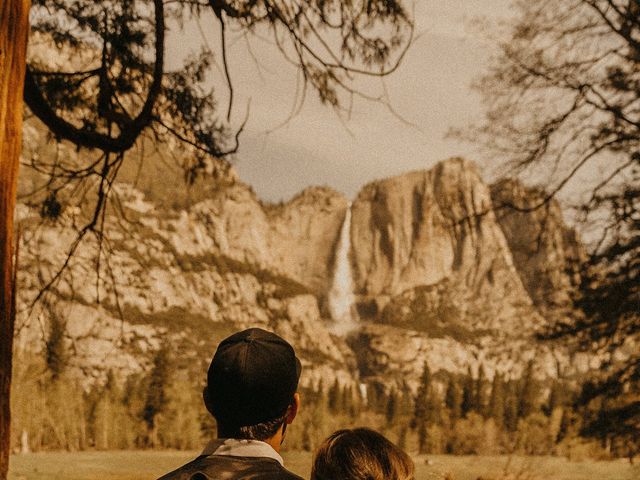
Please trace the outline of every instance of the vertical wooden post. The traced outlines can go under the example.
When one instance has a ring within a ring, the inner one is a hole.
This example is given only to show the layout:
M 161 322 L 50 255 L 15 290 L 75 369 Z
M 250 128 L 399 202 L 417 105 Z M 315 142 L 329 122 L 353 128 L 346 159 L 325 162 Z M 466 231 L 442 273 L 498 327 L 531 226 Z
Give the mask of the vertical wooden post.
M 11 433 L 10 428 L 10 394 L 12 367 L 12 353 L 15 315 L 15 287 L 13 283 L 13 225 L 19 162 L 22 138 L 23 98 L 24 79 L 26 64 L 26 53 L 29 23 L 28 18 L 31 0 L 1 0 L 0 5 L 0 479 L 6 480 L 9 462 Z

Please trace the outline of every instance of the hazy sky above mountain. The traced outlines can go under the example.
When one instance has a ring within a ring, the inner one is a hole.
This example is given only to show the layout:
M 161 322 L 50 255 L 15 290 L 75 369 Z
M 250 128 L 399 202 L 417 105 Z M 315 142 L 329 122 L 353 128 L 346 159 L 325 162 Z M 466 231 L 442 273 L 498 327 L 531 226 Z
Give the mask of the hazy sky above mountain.
M 251 45 L 257 61 L 250 55 L 245 39 L 232 41 L 229 52 L 230 68 L 235 90 L 235 106 L 232 123 L 240 124 L 250 101 L 250 117 L 243 134 L 235 166 L 242 180 L 252 185 L 260 197 L 270 201 L 285 200 L 309 185 L 328 185 L 352 198 L 366 182 L 412 170 L 428 168 L 440 160 L 454 156 L 479 160 L 477 147 L 444 136 L 451 127 L 463 128 L 480 115 L 480 97 L 470 89 L 471 84 L 485 69 L 492 48 L 468 24 L 477 16 L 485 16 L 492 21 L 509 15 L 508 0 L 422 0 L 415 4 L 416 29 L 418 36 L 399 69 L 384 80 L 394 110 L 414 126 L 408 125 L 392 113 L 384 105 L 360 100 L 355 101 L 351 118 L 343 123 L 332 109 L 320 105 L 314 92 L 307 96 L 306 103 L 298 115 L 279 128 L 272 130 L 287 120 L 293 106 L 296 83 L 296 70 L 284 61 L 274 45 L 254 39 Z M 187 50 L 199 45 L 204 37 L 215 47 L 218 37 L 210 22 L 202 21 L 201 28 L 185 28 L 183 47 Z M 379 81 L 367 80 L 362 88 L 380 91 Z M 224 101 L 224 84 L 218 86 L 218 96 Z M 171 52 L 174 58 L 184 57 L 183 52 Z

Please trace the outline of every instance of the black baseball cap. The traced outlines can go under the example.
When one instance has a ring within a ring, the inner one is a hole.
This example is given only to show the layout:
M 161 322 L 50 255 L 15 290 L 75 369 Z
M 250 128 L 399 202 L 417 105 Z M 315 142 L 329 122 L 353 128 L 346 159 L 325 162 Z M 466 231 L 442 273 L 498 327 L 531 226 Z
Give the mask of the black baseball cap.
M 239 427 L 253 425 L 275 419 L 284 414 L 291 403 L 296 392 L 301 371 L 301 365 L 291 345 L 278 335 L 258 328 L 251 328 L 231 335 L 219 344 L 208 370 L 207 383 L 204 393 L 206 406 L 218 422 Z

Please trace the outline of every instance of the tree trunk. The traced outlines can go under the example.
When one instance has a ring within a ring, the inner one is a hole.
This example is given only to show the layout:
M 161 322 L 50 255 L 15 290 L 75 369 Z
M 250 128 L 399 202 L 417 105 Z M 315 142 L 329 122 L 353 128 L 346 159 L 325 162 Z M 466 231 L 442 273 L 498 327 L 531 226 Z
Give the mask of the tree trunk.
M 30 0 L 2 0 L 0 7 L 0 273 L 1 277 L 0 294 L 0 479 L 6 479 L 8 470 L 11 434 L 10 429 L 10 395 L 15 306 L 13 275 L 13 223 L 21 142 L 23 110 L 23 87 L 24 81 Z

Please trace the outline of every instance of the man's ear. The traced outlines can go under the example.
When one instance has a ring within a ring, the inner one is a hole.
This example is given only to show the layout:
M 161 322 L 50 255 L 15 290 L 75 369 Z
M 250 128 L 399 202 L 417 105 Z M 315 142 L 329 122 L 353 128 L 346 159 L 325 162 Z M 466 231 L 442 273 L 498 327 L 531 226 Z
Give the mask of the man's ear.
M 293 397 L 293 401 L 289 408 L 287 416 L 286 421 L 287 424 L 291 424 L 295 418 L 298 412 L 300 405 L 300 397 L 299 393 L 295 393 Z

